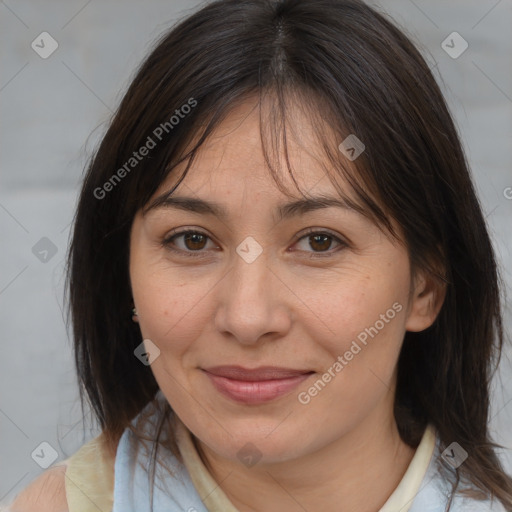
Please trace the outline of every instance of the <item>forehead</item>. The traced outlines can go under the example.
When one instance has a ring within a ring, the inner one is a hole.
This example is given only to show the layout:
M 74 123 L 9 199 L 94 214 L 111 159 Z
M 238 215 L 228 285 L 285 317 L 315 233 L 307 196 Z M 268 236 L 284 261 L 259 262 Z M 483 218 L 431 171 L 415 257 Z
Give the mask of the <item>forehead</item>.
M 196 151 L 191 162 L 187 159 L 173 167 L 141 211 L 143 216 L 153 211 L 171 207 L 196 213 L 213 215 L 221 219 L 233 219 L 242 215 L 249 215 L 255 218 L 272 211 L 273 218 L 282 219 L 330 207 L 340 208 L 346 212 L 356 213 L 380 229 L 388 236 L 400 238 L 400 229 L 395 220 L 384 213 L 385 223 L 374 212 L 382 208 L 360 179 L 358 168 L 342 154 L 338 147 L 341 136 L 322 118 L 323 112 L 311 102 L 308 106 L 289 102 L 286 111 L 286 138 L 282 137 L 281 119 L 275 115 L 275 106 L 271 103 L 260 107 L 259 97 L 248 97 L 232 108 Z M 197 132 L 189 141 L 181 154 L 187 154 L 195 147 L 203 132 Z M 350 185 L 346 176 L 358 183 L 357 191 Z M 185 178 L 180 178 L 190 162 Z
M 299 190 L 312 195 L 320 193 L 334 195 L 337 187 L 348 190 L 341 176 L 333 170 L 323 150 L 318 131 L 300 105 L 289 104 L 286 111 L 286 144 L 282 137 L 282 130 L 274 124 L 281 121 L 273 118 L 274 112 L 271 105 L 260 104 L 259 97 L 249 96 L 234 107 L 203 143 L 197 152 L 185 178 L 176 190 L 214 195 L 241 197 L 254 196 L 262 200 L 301 196 Z M 172 189 L 186 168 L 187 160 L 173 168 L 156 192 L 155 196 Z M 265 153 L 271 160 L 272 167 L 285 192 L 281 191 L 272 177 Z M 332 150 L 336 151 L 336 136 L 328 132 L 321 135 L 333 145 Z M 188 144 L 185 153 L 197 142 L 197 136 Z M 292 177 L 287 163 L 291 166 Z

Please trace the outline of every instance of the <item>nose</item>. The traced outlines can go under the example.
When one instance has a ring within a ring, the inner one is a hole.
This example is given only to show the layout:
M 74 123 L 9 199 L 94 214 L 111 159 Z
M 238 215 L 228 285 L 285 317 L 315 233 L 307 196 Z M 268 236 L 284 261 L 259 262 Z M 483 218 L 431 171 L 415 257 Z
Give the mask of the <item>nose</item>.
M 264 251 L 256 260 L 249 263 L 235 253 L 233 264 L 219 285 L 217 298 L 218 304 L 215 313 L 215 326 L 217 330 L 225 335 L 229 334 L 240 343 L 246 345 L 256 344 L 260 339 L 278 338 L 283 336 L 289 331 L 291 324 L 291 318 L 289 308 L 286 301 L 286 287 L 276 275 L 276 271 L 272 269 Z

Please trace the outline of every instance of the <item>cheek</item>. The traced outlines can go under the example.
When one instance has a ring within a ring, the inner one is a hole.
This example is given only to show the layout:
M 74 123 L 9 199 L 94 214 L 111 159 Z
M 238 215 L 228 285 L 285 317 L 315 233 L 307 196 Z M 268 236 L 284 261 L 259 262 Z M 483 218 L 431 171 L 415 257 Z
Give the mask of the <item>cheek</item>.
M 215 282 L 212 276 L 195 274 L 189 270 L 187 272 L 166 268 L 166 263 L 160 260 L 148 265 L 147 260 L 144 266 L 140 268 L 132 277 L 132 289 L 138 312 L 140 329 L 143 337 L 153 340 L 163 353 L 172 354 L 175 358 L 186 351 L 200 335 L 203 325 L 212 315 L 210 294 Z
M 342 310 L 342 314 L 338 315 L 336 335 L 328 339 L 324 337 L 323 348 L 328 355 L 324 360 L 323 372 L 318 375 L 317 379 L 298 391 L 299 410 L 314 422 L 321 416 L 327 426 L 325 436 L 334 438 L 339 435 L 340 429 L 345 432 L 354 428 L 382 402 L 391 399 L 394 382 L 394 374 L 404 332 L 405 307 L 400 302 L 378 301 L 376 297 L 372 297 L 372 301 L 364 300 L 362 302 L 368 309 L 362 312 L 355 304 Z
M 405 332 L 405 328 L 409 283 L 407 276 L 396 267 L 391 268 L 387 265 L 389 272 L 362 272 L 327 292 L 316 306 L 325 322 L 319 323 L 320 327 L 310 332 L 310 338 L 316 341 L 328 355 L 324 360 L 324 371 L 336 375 L 328 385 L 334 393 L 342 393 L 347 404 L 354 404 L 362 397 L 361 393 L 375 391 L 374 386 L 383 387 L 392 385 L 393 375 Z
M 322 322 L 328 335 L 329 343 L 336 352 L 349 349 L 351 341 L 359 338 L 362 343 L 377 329 L 380 338 L 387 339 L 395 339 L 402 331 L 405 323 L 404 314 L 408 305 L 409 279 L 395 268 L 382 269 L 362 269 L 358 272 L 341 276 L 337 276 L 321 289 L 321 293 L 317 291 L 309 295 L 312 299 L 308 304 Z

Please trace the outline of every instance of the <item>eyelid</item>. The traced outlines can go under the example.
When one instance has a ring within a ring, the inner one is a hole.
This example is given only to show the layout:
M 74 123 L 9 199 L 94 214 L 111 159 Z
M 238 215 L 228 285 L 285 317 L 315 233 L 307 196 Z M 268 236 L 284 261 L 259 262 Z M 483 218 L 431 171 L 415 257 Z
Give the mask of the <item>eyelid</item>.
M 328 229 L 315 227 L 311 227 L 302 232 L 298 234 L 295 240 L 293 246 L 309 235 L 327 235 L 336 241 L 339 245 L 339 247 L 334 249 L 330 249 L 327 251 L 322 251 L 318 252 L 312 251 L 301 251 L 309 253 L 311 258 L 319 257 L 319 258 L 331 256 L 338 252 L 341 248 L 345 248 L 351 246 L 351 243 L 345 238 L 333 232 Z
M 293 245 L 295 245 L 303 239 L 312 234 L 322 235 L 327 235 L 340 244 L 337 249 L 317 252 L 313 251 L 291 251 L 294 252 L 303 252 L 310 253 L 310 258 L 319 258 L 332 256 L 342 248 L 352 245 L 348 240 L 324 228 L 310 227 L 296 236 Z M 193 251 L 173 248 L 171 244 L 171 239 L 188 234 L 199 234 L 206 237 L 209 240 L 215 243 L 212 237 L 202 229 L 182 227 L 184 228 L 176 228 L 167 233 L 161 243 L 163 247 L 173 252 L 190 257 L 204 257 L 207 251 L 203 250 Z
M 193 251 L 188 251 L 181 249 L 172 247 L 171 240 L 176 237 L 182 236 L 190 233 L 197 234 L 204 236 L 209 240 L 213 241 L 212 237 L 207 233 L 199 229 L 195 228 L 190 228 L 185 227 L 181 228 L 176 228 L 167 233 L 161 242 L 162 247 L 175 253 L 189 257 L 205 257 L 205 250 Z

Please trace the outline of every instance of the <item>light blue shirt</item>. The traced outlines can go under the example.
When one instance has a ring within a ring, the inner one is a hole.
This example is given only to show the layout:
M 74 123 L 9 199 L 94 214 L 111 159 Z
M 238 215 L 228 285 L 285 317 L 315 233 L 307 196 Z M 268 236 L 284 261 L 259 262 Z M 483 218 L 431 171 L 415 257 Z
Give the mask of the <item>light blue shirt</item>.
M 150 512 L 150 490 L 148 453 L 149 443 L 137 439 L 130 430 L 126 429 L 121 438 L 117 450 L 115 465 L 114 500 L 113 512 Z M 161 445 L 158 450 L 158 455 L 173 472 L 174 477 L 166 470 L 163 464 L 156 463 L 153 512 L 208 512 L 192 482 L 190 475 L 185 465 L 178 461 L 168 449 Z M 451 484 L 448 479 L 443 477 L 437 466 L 441 453 L 439 439 L 436 439 L 436 446 L 418 492 L 411 503 L 406 503 L 394 512 L 444 512 L 449 499 Z M 499 501 L 479 501 L 456 494 L 449 512 L 507 512 Z M 160 400 L 165 400 L 160 390 L 158 394 Z

